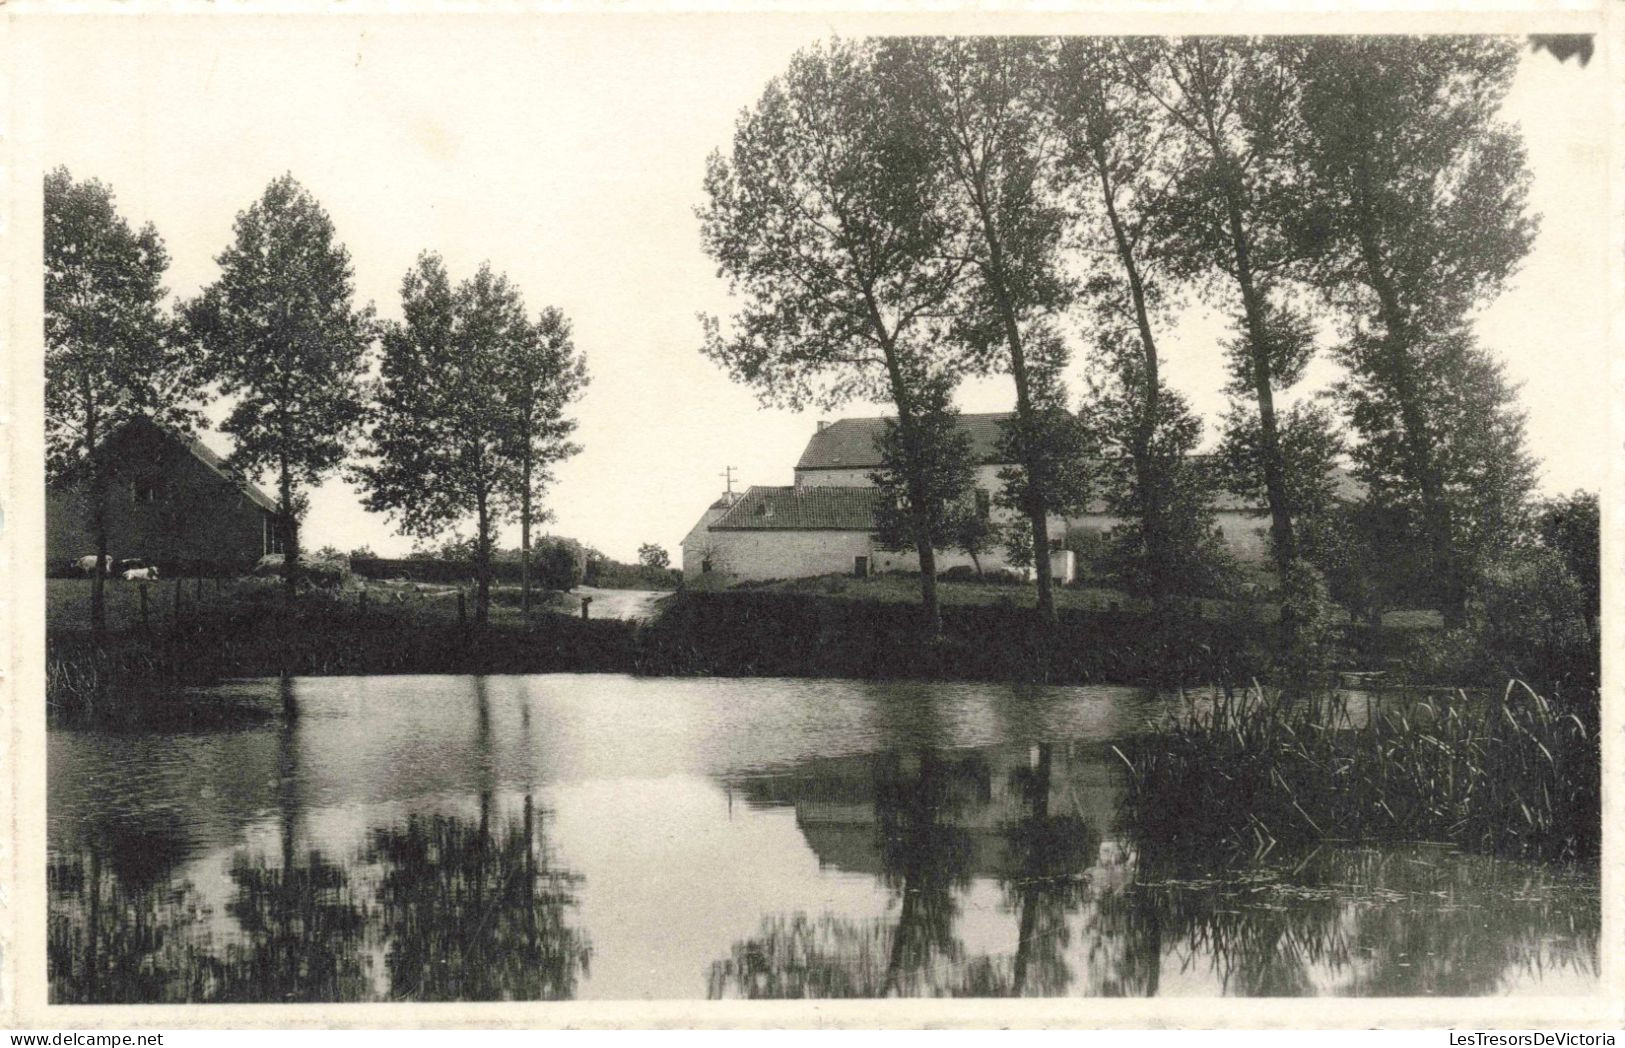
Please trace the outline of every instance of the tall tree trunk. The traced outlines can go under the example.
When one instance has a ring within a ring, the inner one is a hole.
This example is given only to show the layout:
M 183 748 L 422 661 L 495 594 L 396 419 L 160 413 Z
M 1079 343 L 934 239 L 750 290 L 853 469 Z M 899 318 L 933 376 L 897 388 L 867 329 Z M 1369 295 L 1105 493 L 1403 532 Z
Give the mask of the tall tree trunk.
M 1170 548 L 1167 533 L 1162 486 L 1164 480 L 1152 459 L 1152 446 L 1160 419 L 1160 360 L 1148 310 L 1144 283 L 1130 242 L 1115 203 L 1115 190 L 1110 179 L 1110 166 L 1103 142 L 1096 142 L 1094 150 L 1095 165 L 1117 254 L 1127 277 L 1142 349 L 1145 377 L 1141 414 L 1131 446 L 1141 513 L 1142 538 L 1148 565 L 1149 595 L 1155 607 L 1163 607 L 1169 588 Z
M 1465 619 L 1465 582 L 1454 542 L 1450 510 L 1438 475 L 1426 413 L 1417 385 L 1412 351 L 1414 334 L 1396 288 L 1387 270 L 1369 204 L 1368 176 L 1362 163 L 1356 163 L 1354 170 L 1354 191 L 1351 195 L 1362 262 L 1377 298 L 1384 330 L 1382 346 L 1403 429 L 1402 447 L 1410 482 L 1417 488 L 1422 507 L 1424 535 L 1434 567 L 1434 589 L 1447 627 L 1459 626 Z
M 1233 257 L 1236 265 L 1235 275 L 1242 299 L 1250 353 L 1250 372 L 1259 411 L 1265 485 L 1271 518 L 1271 533 L 1278 567 L 1284 580 L 1288 567 L 1298 554 L 1286 487 L 1284 459 L 1280 448 L 1278 421 L 1273 398 L 1273 380 L 1270 372 L 1268 353 L 1270 338 L 1263 297 L 1257 286 L 1250 259 L 1251 246 L 1235 184 L 1225 187 L 1225 204 Z M 1227 170 L 1223 176 L 1233 184 L 1235 175 Z
M 910 493 L 910 517 L 920 571 L 923 629 L 927 639 L 934 642 L 942 638 L 942 626 L 934 551 L 930 523 L 930 508 L 926 494 L 918 435 L 918 422 L 912 407 L 913 401 L 906 383 L 894 334 L 889 331 L 872 292 L 866 286 L 865 297 L 874 331 L 882 349 L 905 451 L 905 480 Z
M 99 638 L 106 630 L 105 583 L 109 555 L 106 513 L 107 509 L 107 480 L 104 457 L 97 438 L 98 424 L 93 408 L 87 415 L 86 430 L 86 461 L 90 470 L 91 523 L 94 546 L 95 563 L 92 574 L 90 618 L 93 631 Z
M 531 528 L 532 496 L 531 481 L 532 467 L 531 456 L 527 448 L 522 461 L 521 521 L 521 604 L 523 621 L 528 624 L 531 616 Z
M 477 590 L 475 612 L 475 625 L 482 627 L 487 625 L 490 593 L 491 557 L 491 526 L 487 493 L 482 489 L 477 495 L 477 527 L 476 558 Z
M 1021 464 L 1027 475 L 1026 492 L 1023 508 L 1030 522 L 1033 544 L 1033 558 L 1037 590 L 1037 609 L 1044 622 L 1053 624 L 1056 620 L 1047 525 L 1048 498 L 1039 479 L 1042 475 L 1041 452 L 1033 443 L 1035 423 L 1023 341 L 1004 272 L 1002 245 L 985 202 L 978 195 L 977 204 L 989 253 L 989 273 L 1010 356 L 1011 371 L 1016 393 L 1016 410 L 1022 433 L 1020 452 Z
M 291 606 L 296 599 L 299 568 L 299 546 L 298 523 L 294 505 L 294 493 L 290 466 L 286 454 L 282 454 L 279 464 L 279 491 L 281 524 L 284 559 L 284 590 L 287 603 Z

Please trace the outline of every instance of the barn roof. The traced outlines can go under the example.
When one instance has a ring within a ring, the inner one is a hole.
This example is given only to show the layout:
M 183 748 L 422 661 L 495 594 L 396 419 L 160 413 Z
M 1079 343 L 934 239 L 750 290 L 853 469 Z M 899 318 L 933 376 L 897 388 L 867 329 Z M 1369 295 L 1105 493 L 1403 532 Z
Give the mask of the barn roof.
M 878 468 L 881 463 L 876 441 L 883 431 L 887 417 L 841 419 L 827 424 L 813 435 L 796 465 L 796 469 L 833 469 Z M 1011 412 L 963 414 L 958 416 L 959 429 L 969 437 L 974 460 L 980 464 L 1001 462 L 997 447 L 1004 421 L 1014 416 Z
M 825 425 L 811 437 L 796 465 L 796 470 L 847 469 L 878 469 L 881 465 L 876 441 L 889 417 L 838 419 Z M 977 414 L 962 414 L 958 417 L 959 429 L 970 438 L 973 460 L 982 465 L 1004 464 L 1004 457 L 999 454 L 998 444 L 1005 421 L 1013 417 L 1013 411 Z M 1240 496 L 1221 489 L 1214 492 L 1210 508 L 1219 511 L 1259 512 L 1267 507 L 1262 496 Z M 1354 501 L 1364 497 L 1366 488 L 1343 467 L 1336 466 L 1332 476 L 1334 495 L 1341 500 Z M 1084 511 L 1095 515 L 1108 511 L 1102 500 L 1094 499 Z M 1194 455 L 1195 459 L 1207 461 L 1210 455 Z
M 235 474 L 228 468 L 224 459 L 199 439 L 191 436 L 149 417 L 141 416 L 127 421 L 109 437 L 110 441 L 130 431 L 131 427 L 140 427 L 156 432 L 179 445 L 219 478 L 236 488 L 256 506 L 270 513 L 279 512 L 276 500 L 255 484 Z M 56 483 L 66 483 L 70 478 L 61 478 Z
M 247 498 L 261 508 L 273 513 L 278 511 L 278 503 L 255 484 L 236 476 L 227 468 L 223 459 L 199 439 L 186 437 L 178 433 L 170 432 L 170 435 L 184 443 L 190 453 L 218 476 L 238 487 Z
M 711 530 L 837 530 L 872 531 L 874 527 L 874 510 L 880 489 L 868 487 L 819 486 L 805 488 L 753 486 L 739 498 L 731 509 L 711 525 Z

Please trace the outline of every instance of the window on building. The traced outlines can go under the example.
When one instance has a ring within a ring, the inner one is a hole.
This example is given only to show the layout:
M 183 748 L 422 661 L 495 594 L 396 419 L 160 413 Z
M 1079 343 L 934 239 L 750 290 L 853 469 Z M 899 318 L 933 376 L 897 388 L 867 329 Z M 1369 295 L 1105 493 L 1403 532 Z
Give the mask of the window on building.
M 869 558 L 865 556 L 856 556 L 854 562 L 854 575 L 858 577 L 867 577 L 869 573 Z
M 975 504 L 978 518 L 985 521 L 991 518 L 991 495 L 986 489 L 976 488 L 975 493 Z
M 702 559 L 701 568 L 702 574 L 707 574 L 712 572 L 712 561 L 708 558 Z
M 262 518 L 263 524 L 263 549 L 265 554 L 276 554 L 284 552 L 280 531 L 274 519 L 267 515 Z

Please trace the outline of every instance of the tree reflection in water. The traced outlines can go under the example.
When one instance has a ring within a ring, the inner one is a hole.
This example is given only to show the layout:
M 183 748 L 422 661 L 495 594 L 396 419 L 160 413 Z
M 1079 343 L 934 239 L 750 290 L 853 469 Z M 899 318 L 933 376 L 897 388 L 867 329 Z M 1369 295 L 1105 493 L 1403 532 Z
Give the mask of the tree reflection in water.
M 104 867 L 102 856 L 138 854 L 129 839 L 55 857 L 48 870 L 50 995 L 54 1003 L 352 1001 L 378 998 L 433 1000 L 563 999 L 572 996 L 591 954 L 585 934 L 566 924 L 580 877 L 551 866 L 539 814 L 527 795 L 522 816 L 495 821 L 487 794 L 477 822 L 447 817 L 409 820 L 404 827 L 374 829 L 368 846 L 348 865 L 296 848 L 293 820 L 283 819 L 278 854 L 237 853 L 229 869 L 233 889 L 218 947 L 210 934 L 212 914 L 193 885 L 165 869 L 142 876 Z M 370 958 L 381 949 L 388 987 L 380 986 Z
M 104 845 L 66 856 L 54 857 L 46 869 L 49 901 L 47 966 L 50 997 L 54 1003 L 170 1003 L 204 999 L 218 967 L 195 935 L 204 908 L 192 884 L 185 881 L 173 882 L 163 876 L 147 879 L 136 876 L 123 877 L 103 864 Z
M 996 862 L 984 846 L 990 795 L 988 764 L 978 756 L 946 757 L 934 751 L 879 757 L 871 770 L 877 878 L 893 894 L 887 918 L 868 920 L 800 913 L 771 914 L 708 971 L 711 997 L 871 997 L 897 995 L 1156 995 L 1177 979 L 1180 990 L 1254 996 L 1498 994 L 1560 974 L 1581 986 L 1596 979 L 1600 915 L 1594 873 L 1458 853 L 1437 848 L 1328 846 L 1290 856 L 1228 856 L 1103 840 L 1070 802 L 1073 771 L 1042 744 L 1008 776 L 1012 802 L 999 826 L 1002 845 Z M 851 780 L 827 765 L 815 775 L 806 769 L 757 788 L 775 803 L 796 802 L 804 833 L 855 870 L 862 858 L 841 850 L 833 821 L 856 796 Z M 996 879 L 1012 922 L 1010 950 L 968 957 L 956 928 L 973 876 Z
M 802 913 L 765 917 L 757 936 L 734 945 L 729 958 L 712 964 L 707 985 L 710 997 L 776 998 L 989 995 L 1063 992 L 1072 980 L 1062 955 L 1069 940 L 1066 920 L 1087 891 L 1082 872 L 1098 850 L 1099 837 L 1080 818 L 1049 814 L 1051 755 L 1049 746 L 1041 746 L 1031 767 L 1014 769 L 1010 778 L 1020 802 L 1019 816 L 1003 825 L 1004 863 L 1000 878 L 1007 908 L 1018 914 L 1019 940 L 1013 955 L 968 959 L 954 927 L 972 873 L 974 842 L 967 825 L 990 803 L 989 767 L 980 756 L 950 758 L 931 748 L 906 757 L 894 752 L 879 756 L 873 765 L 875 830 L 881 883 L 893 893 L 896 920 L 852 921 L 825 914 L 815 920 Z
M 387 944 L 386 960 L 393 998 L 417 1000 L 557 1000 L 573 998 L 579 976 L 588 971 L 590 948 L 585 934 L 566 925 L 566 912 L 577 903 L 572 893 L 580 877 L 550 867 L 537 825 L 539 817 L 527 795 L 522 818 L 508 821 L 501 832 L 491 830 L 490 794 L 481 797 L 481 812 L 477 825 L 450 818 L 410 819 L 404 828 L 375 831 L 368 860 L 382 864 L 383 874 L 377 893 L 379 934 Z
M 1096 994 L 1150 995 L 1157 992 L 1163 969 L 1214 978 L 1224 994 L 1258 996 L 1325 994 L 1392 996 L 1473 996 L 1501 993 L 1521 975 L 1567 971 L 1586 977 L 1595 976 L 1600 915 L 1594 888 L 1570 881 L 1562 869 L 1419 847 L 1404 849 L 1325 847 L 1265 864 L 1217 860 L 1156 847 L 1139 849 L 1135 882 L 1120 892 L 1102 893 L 1088 923 L 1092 985 L 1079 990 Z
M 1000 878 L 1005 908 L 1018 915 L 1015 953 L 1000 957 L 980 957 L 966 969 L 961 992 L 971 996 L 1053 996 L 1067 993 L 1075 979 L 1064 954 L 1071 940 L 1067 919 L 1081 907 L 1090 891 L 1086 872 L 1100 852 L 1100 836 L 1088 822 L 1073 813 L 1051 813 L 1053 752 L 1050 744 L 1039 744 L 1030 765 L 1011 770 L 1011 783 L 1021 800 L 1021 817 L 1006 823 L 1003 830 L 1006 841 L 1005 862 Z

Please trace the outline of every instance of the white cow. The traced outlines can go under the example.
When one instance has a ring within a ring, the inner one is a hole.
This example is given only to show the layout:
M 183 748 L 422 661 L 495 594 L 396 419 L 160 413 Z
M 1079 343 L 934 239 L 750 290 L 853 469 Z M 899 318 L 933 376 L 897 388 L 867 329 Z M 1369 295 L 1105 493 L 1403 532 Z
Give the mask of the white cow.
M 124 571 L 121 577 L 126 580 L 136 580 L 155 581 L 158 577 L 158 570 L 154 565 L 142 568 L 131 568 Z
M 79 559 L 76 566 L 87 577 L 93 576 L 96 571 L 97 555 L 89 555 Z M 105 574 L 111 574 L 111 557 L 103 558 L 103 569 Z

